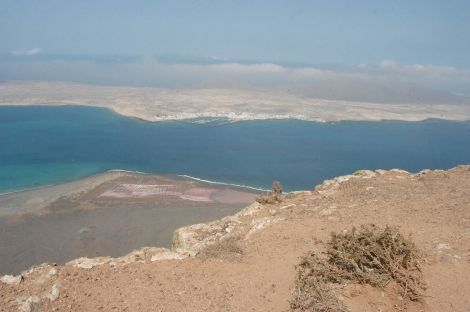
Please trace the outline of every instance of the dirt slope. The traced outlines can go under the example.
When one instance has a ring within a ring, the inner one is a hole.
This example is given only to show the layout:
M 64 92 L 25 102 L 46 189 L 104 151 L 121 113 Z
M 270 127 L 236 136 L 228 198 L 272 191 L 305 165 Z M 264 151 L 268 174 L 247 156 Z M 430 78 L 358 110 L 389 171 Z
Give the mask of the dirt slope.
M 280 204 L 268 205 L 252 205 L 234 217 L 210 224 L 190 227 L 176 232 L 174 242 L 175 255 L 181 255 L 184 248 L 189 257 L 178 260 L 149 259 L 146 254 L 124 264 L 111 261 L 98 265 L 83 266 L 91 269 L 80 268 L 77 263 L 56 267 L 49 265 L 34 269 L 31 273 L 24 272 L 22 281 L 16 285 L 0 283 L 0 311 L 41 310 L 49 311 L 287 311 L 294 287 L 295 267 L 301 256 L 313 250 L 322 251 L 331 231 L 340 232 L 365 223 L 374 223 L 380 226 L 397 225 L 404 234 L 411 234 L 413 240 L 426 256 L 423 265 L 424 278 L 428 286 L 424 297 L 416 303 L 402 298 L 399 291 L 392 284 L 383 289 L 375 289 L 369 286 L 349 285 L 337 289 L 337 294 L 352 311 L 470 311 L 470 166 L 460 166 L 448 171 L 424 171 L 418 174 L 410 174 L 401 170 L 383 171 L 362 171 L 350 176 L 337 178 L 316 187 L 316 191 L 292 193 Z

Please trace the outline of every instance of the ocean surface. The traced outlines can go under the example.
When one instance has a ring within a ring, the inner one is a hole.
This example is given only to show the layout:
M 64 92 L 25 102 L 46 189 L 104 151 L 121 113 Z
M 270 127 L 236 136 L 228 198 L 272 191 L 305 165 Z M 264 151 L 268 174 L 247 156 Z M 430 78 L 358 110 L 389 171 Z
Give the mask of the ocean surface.
M 454 122 L 435 120 L 420 122 L 403 122 L 397 121 L 320 123 L 288 120 L 282 121 L 249 121 L 229 123 L 222 120 L 169 122 L 151 123 L 118 115 L 106 109 L 75 106 L 0 106 L 0 193 L 10 192 L 69 181 L 114 169 L 120 169 L 170 175 L 187 175 L 207 180 L 265 188 L 269 188 L 273 180 L 280 180 L 286 190 L 309 189 L 326 179 L 350 173 L 360 169 L 384 169 L 399 168 L 414 172 L 425 168 L 438 169 L 447 169 L 459 164 L 470 163 L 470 122 Z

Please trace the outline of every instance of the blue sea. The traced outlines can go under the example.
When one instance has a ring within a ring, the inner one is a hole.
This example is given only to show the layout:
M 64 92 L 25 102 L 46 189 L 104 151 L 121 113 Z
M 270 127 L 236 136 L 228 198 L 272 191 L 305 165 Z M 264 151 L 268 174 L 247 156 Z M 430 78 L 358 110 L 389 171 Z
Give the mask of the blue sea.
M 322 123 L 288 120 L 247 121 L 232 123 L 216 120 L 203 123 L 192 121 L 151 123 L 118 115 L 106 109 L 77 106 L 1 106 L 0 111 L 0 193 L 10 192 L 69 181 L 114 169 L 120 169 L 170 175 L 187 175 L 207 180 L 265 188 L 269 188 L 273 180 L 280 180 L 286 190 L 309 189 L 326 179 L 350 173 L 360 169 L 384 169 L 399 168 L 414 172 L 425 168 L 438 169 L 447 169 L 459 164 L 470 163 L 470 123 L 433 120 L 418 122 L 385 121 L 381 122 L 350 122 Z

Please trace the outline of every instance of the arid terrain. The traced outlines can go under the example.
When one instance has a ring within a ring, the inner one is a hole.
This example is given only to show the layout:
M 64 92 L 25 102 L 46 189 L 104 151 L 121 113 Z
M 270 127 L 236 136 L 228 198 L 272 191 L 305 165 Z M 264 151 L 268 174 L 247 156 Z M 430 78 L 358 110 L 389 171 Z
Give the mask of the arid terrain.
M 17 276 L 4 276 L 0 285 L 0 310 L 5 311 L 258 311 L 289 311 L 295 285 L 296 267 L 307 253 L 324 251 L 331 232 L 345 233 L 364 224 L 399 226 L 402 234 L 414 242 L 422 255 L 419 265 L 426 288 L 417 301 L 412 301 L 392 282 L 381 288 L 351 283 L 334 285 L 334 294 L 352 311 L 470 311 L 470 166 L 466 165 L 447 170 L 423 171 L 415 175 L 401 170 L 380 171 L 363 171 L 326 181 L 311 191 L 288 193 L 280 203 L 266 204 L 254 203 L 233 215 L 216 221 L 180 228 L 173 235 L 172 249 L 150 247 L 137 250 L 123 257 L 80 258 L 63 265 L 45 264 L 31 269 Z
M 421 103 L 395 103 L 391 104 L 320 99 L 282 91 L 247 89 L 220 89 L 214 88 L 192 89 L 172 89 L 139 87 L 98 86 L 64 82 L 18 81 L 0 82 L 0 105 L 80 105 L 104 107 L 123 115 L 150 121 L 175 120 L 198 118 L 226 118 L 232 121 L 263 119 L 293 119 L 323 122 L 344 120 L 363 121 L 397 120 L 412 121 L 419 121 L 427 119 L 470 120 L 470 105 L 443 102 L 431 104 Z

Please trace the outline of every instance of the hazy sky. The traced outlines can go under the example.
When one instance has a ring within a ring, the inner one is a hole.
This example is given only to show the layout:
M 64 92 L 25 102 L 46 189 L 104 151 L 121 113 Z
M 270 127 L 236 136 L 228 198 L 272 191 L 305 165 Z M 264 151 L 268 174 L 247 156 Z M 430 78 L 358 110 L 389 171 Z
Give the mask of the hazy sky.
M 436 83 L 451 91 L 470 94 L 470 76 L 467 69 L 470 65 L 470 1 L 434 0 L 303 1 L 245 1 L 203 0 L 173 1 L 37 0 L 0 0 L 0 71 L 0 79 L 24 79 L 31 78 L 60 79 L 64 76 L 50 77 L 43 71 L 49 66 L 64 75 L 92 77 L 92 73 L 82 74 L 72 67 L 82 61 L 91 66 L 98 63 L 139 64 L 161 62 L 182 63 L 276 64 L 289 67 L 306 67 L 339 72 L 368 73 L 392 69 L 397 77 L 410 70 L 421 75 L 426 71 L 426 78 L 411 81 L 434 87 Z M 138 68 L 132 67 L 132 79 L 138 80 Z M 142 80 L 146 80 L 154 74 L 142 72 Z M 279 69 L 264 67 L 269 73 Z M 101 69 L 112 72 L 109 66 Z M 445 72 L 446 77 L 435 77 Z M 174 80 L 185 78 L 175 75 Z

